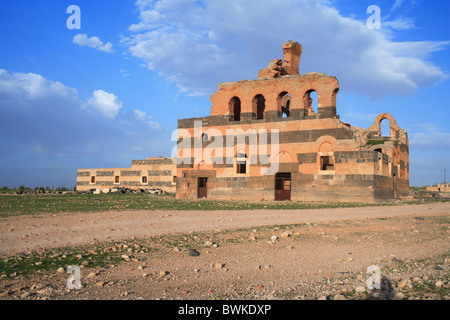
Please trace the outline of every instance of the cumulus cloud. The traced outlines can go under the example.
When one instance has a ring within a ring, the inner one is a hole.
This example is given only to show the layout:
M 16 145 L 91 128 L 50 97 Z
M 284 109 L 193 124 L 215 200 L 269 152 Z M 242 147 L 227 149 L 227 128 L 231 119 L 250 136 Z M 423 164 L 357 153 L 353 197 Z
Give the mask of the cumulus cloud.
M 152 117 L 145 112 L 141 110 L 136 109 L 134 112 L 135 117 L 142 121 L 143 121 L 152 129 L 156 130 L 160 130 L 161 129 L 161 125 L 157 122 L 155 121 L 151 121 Z
M 256 78 L 259 69 L 265 68 L 270 60 L 282 57 L 282 44 L 290 40 L 298 41 L 303 47 L 300 69 L 300 73 L 315 71 L 337 76 L 341 84 L 341 90 L 378 99 L 390 94 L 407 95 L 420 87 L 433 85 L 446 78 L 444 72 L 437 66 L 425 60 L 431 53 L 446 48 L 450 41 L 395 42 L 391 36 L 392 29 L 407 29 L 413 27 L 413 21 L 405 18 L 391 21 L 389 27 L 381 30 L 369 30 L 365 22 L 342 16 L 328 1 L 305 0 L 281 2 L 274 0 L 260 1 L 256 7 L 254 1 L 232 0 L 163 0 L 159 1 L 139 0 L 136 5 L 140 13 L 138 22 L 129 26 L 130 36 L 123 38 L 123 42 L 129 47 L 130 54 L 145 61 L 148 67 L 174 82 L 184 91 L 196 94 L 211 95 L 217 88 L 217 84 L 221 82 Z M 392 10 L 397 12 L 404 1 L 397 1 Z M 282 12 L 282 17 L 275 16 L 274 12 Z
M 56 96 L 68 98 L 73 98 L 77 96 L 77 92 L 75 89 L 65 86 L 59 82 L 49 81 L 40 75 L 32 73 L 10 73 L 0 68 L 0 94 L 12 96 L 16 97 L 20 97 L 24 100 L 30 101 L 45 98 L 51 96 Z
M 76 89 L 66 86 L 59 82 L 52 81 L 38 74 L 26 73 L 13 73 L 0 69 L 0 137 L 0 148 L 4 156 L 26 151 L 31 152 L 34 156 L 80 155 L 88 156 L 105 154 L 110 155 L 128 154 L 127 159 L 134 152 L 129 145 L 139 145 L 150 153 L 148 146 L 152 144 L 152 126 L 147 123 L 152 118 L 144 112 L 130 115 L 125 111 L 119 114 L 119 110 L 123 109 L 123 104 L 115 94 L 99 90 L 94 91 L 93 96 L 85 102 L 80 98 Z M 136 115 L 143 116 L 147 126 L 142 126 Z M 98 111 L 103 117 L 95 116 Z
M 118 115 L 119 111 L 123 106 L 123 104 L 118 98 L 115 94 L 106 92 L 102 90 L 97 90 L 93 92 L 93 95 L 84 106 L 84 108 L 89 108 L 93 110 L 100 112 L 104 117 L 109 118 L 114 118 Z
M 80 46 L 86 46 L 102 51 L 110 53 L 114 52 L 112 43 L 108 42 L 105 45 L 98 37 L 94 36 L 90 37 L 90 38 L 85 34 L 76 34 L 73 39 L 73 43 L 77 44 Z

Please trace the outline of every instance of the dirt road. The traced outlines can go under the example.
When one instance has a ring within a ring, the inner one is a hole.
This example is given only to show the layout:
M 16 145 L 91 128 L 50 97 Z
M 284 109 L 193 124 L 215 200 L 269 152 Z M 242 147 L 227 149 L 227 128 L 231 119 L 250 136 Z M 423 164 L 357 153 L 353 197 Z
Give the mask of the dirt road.
M 419 216 L 439 214 L 450 214 L 450 203 L 439 203 L 435 204 L 350 208 L 293 210 L 209 211 L 120 211 L 88 213 L 67 213 L 26 216 L 17 216 L 0 219 L 0 255 L 4 255 L 36 249 L 85 244 L 93 241 L 118 240 L 134 237 L 142 237 L 167 234 L 204 231 L 218 229 L 222 230 L 257 226 L 306 223 L 373 218 L 408 216 Z
M 3 274 L 0 280 L 0 299 L 184 299 L 334 299 L 450 299 L 450 203 L 351 208 L 302 210 L 206 211 L 127 211 L 117 212 L 53 214 L 4 218 L 0 220 L 0 253 L 5 262 L 22 252 L 68 246 L 62 253 L 48 252 L 43 255 L 61 259 L 78 245 L 90 244 L 94 247 L 74 261 L 81 269 L 81 280 L 83 287 L 79 290 L 70 290 L 66 287 L 67 273 L 52 268 L 26 276 L 12 270 Z M 105 252 L 112 247 L 123 260 L 85 268 L 101 252 Z M 368 266 L 379 266 L 382 286 L 380 290 L 367 289 Z M 188 253 L 188 247 L 197 248 L 200 255 L 191 257 Z M 14 258 L 14 264 L 21 262 Z M 32 264 L 41 262 L 30 260 Z

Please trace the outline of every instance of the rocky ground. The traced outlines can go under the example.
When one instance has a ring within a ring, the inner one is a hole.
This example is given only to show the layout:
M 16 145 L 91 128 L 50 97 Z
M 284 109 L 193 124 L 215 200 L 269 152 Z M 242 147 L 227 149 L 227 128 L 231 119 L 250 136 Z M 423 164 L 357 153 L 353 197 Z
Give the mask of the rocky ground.
M 386 299 L 450 300 L 450 202 L 422 205 L 304 210 L 296 212 L 261 210 L 246 215 L 245 212 L 138 212 L 82 213 L 2 218 L 1 226 L 0 300 L 26 299 L 66 300 L 71 299 L 163 299 L 210 300 L 263 299 L 303 300 Z M 80 267 L 81 289 L 67 289 L 68 265 Z M 380 289 L 369 289 L 366 282 L 370 278 L 380 280 Z M 367 274 L 368 269 L 380 270 L 378 274 Z

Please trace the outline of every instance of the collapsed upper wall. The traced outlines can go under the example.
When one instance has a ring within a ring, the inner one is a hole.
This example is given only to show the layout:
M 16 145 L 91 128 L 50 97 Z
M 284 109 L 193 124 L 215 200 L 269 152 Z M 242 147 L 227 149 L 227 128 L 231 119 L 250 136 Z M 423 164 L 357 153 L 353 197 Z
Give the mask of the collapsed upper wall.
M 299 75 L 299 71 L 300 59 L 302 52 L 302 46 L 298 43 L 293 41 L 289 41 L 283 45 L 283 60 L 279 59 L 272 60 L 266 68 L 260 70 L 258 74 L 258 79 L 265 78 L 276 78 L 287 75 Z
M 304 118 L 312 115 L 310 94 L 315 91 L 318 97 L 318 118 L 332 118 L 336 116 L 336 95 L 339 89 L 338 80 L 333 76 L 329 76 L 323 73 L 312 72 L 307 74 L 299 75 L 299 69 L 300 59 L 302 51 L 301 45 L 293 41 L 289 41 L 283 45 L 283 60 L 277 59 L 270 62 L 267 68 L 261 69 L 256 80 L 246 80 L 235 82 L 226 82 L 218 85 L 219 89 L 211 96 L 211 116 L 229 116 L 238 122 L 240 117 L 233 117 L 235 112 L 234 107 L 236 105 L 235 101 L 239 101 L 239 113 L 256 115 L 259 101 L 264 100 L 264 112 L 276 112 L 281 113 L 283 105 L 280 101 L 287 93 L 290 97 L 290 112 L 296 118 Z M 260 116 L 254 118 L 260 119 Z

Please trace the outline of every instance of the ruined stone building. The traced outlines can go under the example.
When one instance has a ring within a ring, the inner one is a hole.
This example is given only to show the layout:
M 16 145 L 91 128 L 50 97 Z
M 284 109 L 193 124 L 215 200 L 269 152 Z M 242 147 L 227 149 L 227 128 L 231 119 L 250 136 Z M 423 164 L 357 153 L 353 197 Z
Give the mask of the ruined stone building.
M 340 85 L 335 77 L 320 73 L 299 74 L 299 69 L 302 46 L 296 42 L 291 41 L 283 45 L 284 58 L 271 61 L 267 68 L 260 70 L 257 80 L 221 83 L 212 97 L 211 116 L 178 120 L 178 148 L 176 172 L 176 198 L 191 199 L 206 198 L 210 199 L 275 200 L 312 201 L 360 201 L 369 202 L 399 198 L 409 193 L 409 146 L 407 134 L 390 114 L 384 113 L 376 117 L 372 126 L 362 129 L 341 121 L 336 112 L 336 97 Z M 390 136 L 381 136 L 380 125 L 381 121 L 389 121 Z M 317 107 L 314 111 L 311 95 L 314 91 L 318 95 Z
M 266 68 L 259 71 L 258 79 L 224 83 L 219 84 L 218 89 L 211 97 L 212 104 L 210 116 L 178 120 L 177 158 L 148 158 L 144 160 L 132 160 L 132 168 L 92 169 L 79 169 L 77 173 L 77 190 L 108 189 L 124 187 L 132 189 L 159 189 L 175 193 L 177 198 L 188 199 L 258 200 L 329 201 L 354 201 L 369 202 L 394 199 L 409 195 L 409 146 L 407 134 L 390 114 L 384 113 L 377 116 L 370 128 L 362 129 L 341 121 L 336 112 L 336 98 L 339 88 L 338 80 L 332 76 L 314 72 L 300 75 L 299 69 L 302 46 L 296 42 L 291 41 L 283 45 L 283 59 L 272 60 Z M 381 121 L 389 121 L 390 132 L 389 136 L 381 136 Z M 311 95 L 315 92 L 318 98 L 314 109 Z
M 427 191 L 440 192 L 450 192 L 450 184 L 444 183 L 440 184 L 439 184 L 432 186 L 427 186 L 426 189 Z
M 133 160 L 131 168 L 88 169 L 79 169 L 77 172 L 77 183 L 76 190 L 82 192 L 99 189 L 101 190 L 117 188 L 140 189 L 146 190 L 159 189 L 166 192 L 175 193 L 176 183 L 176 166 L 172 158 L 166 158 L 160 157 L 158 158 L 147 158 L 144 160 Z

